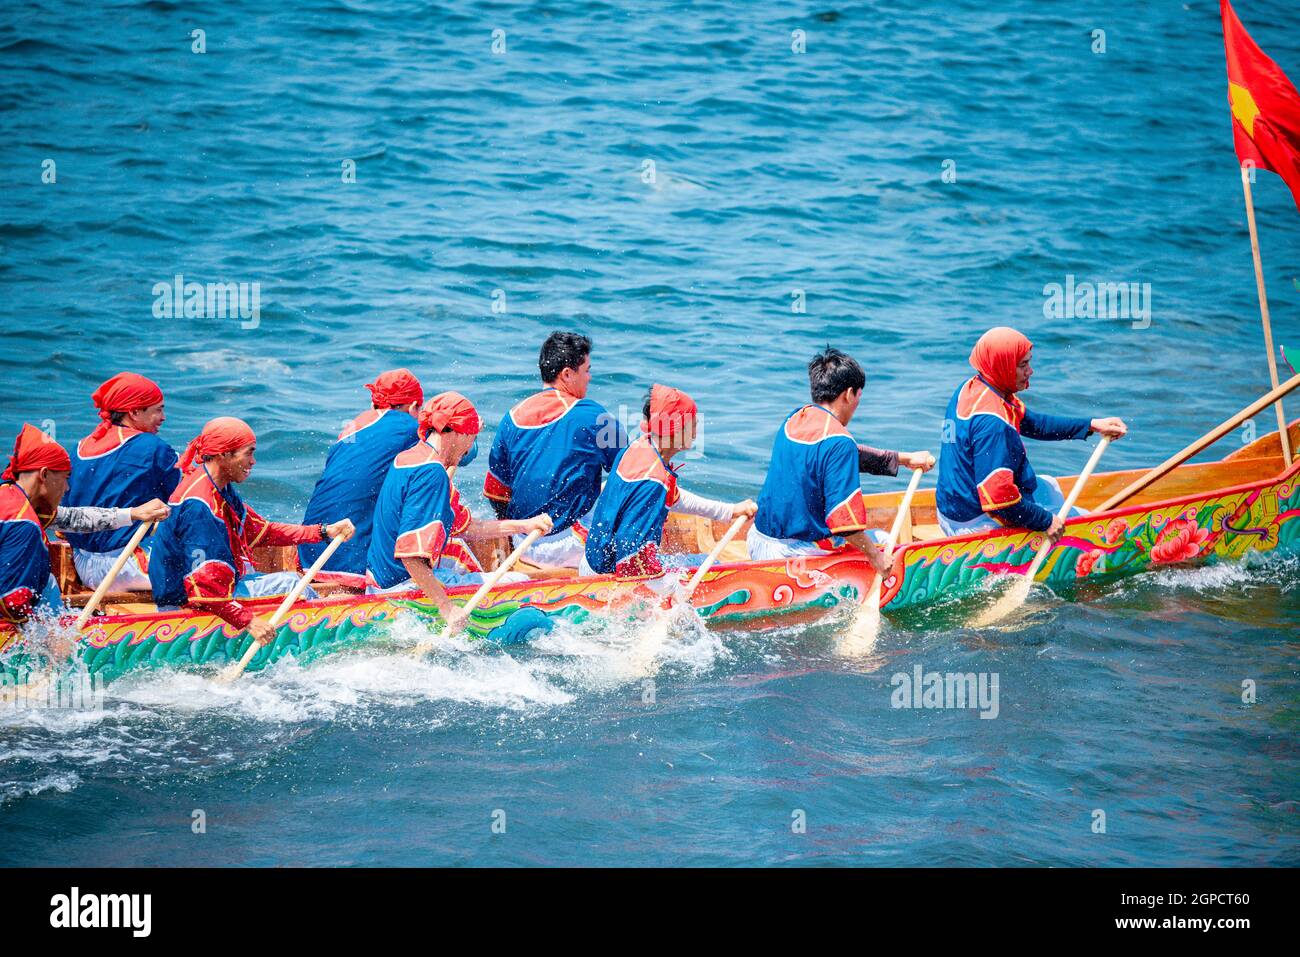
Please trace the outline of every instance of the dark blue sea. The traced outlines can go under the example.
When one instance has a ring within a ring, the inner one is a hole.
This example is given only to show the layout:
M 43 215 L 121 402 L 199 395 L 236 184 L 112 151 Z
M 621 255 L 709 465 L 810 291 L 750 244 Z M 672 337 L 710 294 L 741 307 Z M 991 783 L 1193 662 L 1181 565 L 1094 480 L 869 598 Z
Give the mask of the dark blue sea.
M 537 385 L 536 348 L 550 329 L 579 329 L 595 339 L 593 399 L 632 418 L 652 381 L 692 392 L 705 418 L 701 444 L 681 480 L 706 495 L 756 496 L 780 419 L 806 399 L 805 362 L 827 342 L 857 355 L 870 375 L 855 435 L 881 447 L 938 450 L 943 411 L 978 333 L 995 324 L 1017 325 L 1036 342 L 1033 408 L 1127 418 L 1132 433 L 1107 453 L 1102 469 L 1155 464 L 1267 390 L 1268 376 L 1229 110 L 1217 2 L 646 2 L 111 2 L 6 4 L 0 15 L 0 445 L 29 420 L 71 445 L 93 427 L 92 388 L 124 367 L 155 377 L 167 390 L 166 438 L 179 449 L 210 416 L 240 415 L 258 431 L 258 466 L 242 491 L 264 515 L 297 521 L 334 434 L 369 402 L 362 385 L 383 369 L 407 365 L 433 390 L 463 390 L 492 423 Z M 1153 572 L 1067 599 L 1039 592 L 1018 628 L 977 633 L 944 616 L 889 625 L 868 660 L 834 655 L 836 623 L 759 634 L 680 633 L 648 661 L 616 622 L 561 629 L 525 648 L 445 642 L 424 662 L 359 647 L 304 667 L 290 661 L 226 689 L 197 674 L 151 673 L 110 685 L 103 711 L 6 712 L 0 718 L 0 865 L 1300 865 L 1300 559 L 1273 556 L 1241 565 Z M 1275 336 L 1300 353 L 1300 214 L 1280 178 L 1261 171 L 1254 188 Z M 891 676 L 915 669 L 999 675 L 999 713 L 891 708 Z M 1138 283 L 1146 318 L 1054 317 L 1043 289 L 1068 282 Z M 175 316 L 155 289 L 182 281 L 258 284 L 258 316 Z M 1288 0 L 1240 0 L 1236 9 L 1258 43 L 1300 81 L 1300 8 Z M 1066 442 L 1032 449 L 1039 472 L 1078 472 L 1088 450 Z M 459 480 L 481 515 L 485 454 Z M 902 489 L 903 480 L 864 478 L 867 491 Z M 1217 458 L 1251 437 L 1242 429 L 1211 452 Z

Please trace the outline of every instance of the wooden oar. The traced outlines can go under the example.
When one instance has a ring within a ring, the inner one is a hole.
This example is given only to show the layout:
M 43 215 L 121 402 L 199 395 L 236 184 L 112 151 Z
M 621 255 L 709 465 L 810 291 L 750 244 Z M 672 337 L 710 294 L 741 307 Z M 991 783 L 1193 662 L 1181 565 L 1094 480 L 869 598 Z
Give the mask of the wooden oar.
M 141 524 L 128 541 L 126 545 L 84 607 L 74 624 L 74 630 L 79 632 L 88 622 L 91 616 L 111 587 L 118 575 L 155 523 L 146 521 Z M 25 690 L 25 694 L 30 697 L 41 692 L 49 685 L 62 662 L 57 664 L 53 661 L 54 655 L 52 649 L 50 667 L 43 675 L 34 682 L 30 682 Z M 71 642 L 67 648 L 59 653 L 60 659 L 71 652 Z M 9 695 L 0 695 L 0 701 L 8 701 Z
M 271 627 L 276 628 L 288 613 L 294 603 L 345 539 L 342 535 L 334 537 L 327 547 L 289 592 L 268 622 Z M 263 645 L 252 639 L 248 648 L 238 663 L 228 668 L 219 675 L 217 680 L 225 685 L 239 679 Z
M 995 623 L 1014 611 L 1024 603 L 1032 587 L 1035 576 L 1041 568 L 1053 544 L 1045 535 L 1044 539 L 1024 576 L 1020 578 L 989 608 L 972 622 L 973 627 L 984 627 Z M 1082 472 L 1078 476 L 1057 515 L 1058 520 L 1066 521 L 1075 503 L 1110 441 L 1108 437 L 1103 436 Z
M 534 529 L 504 560 L 494 571 L 487 575 L 477 591 L 460 610 L 467 622 L 470 614 L 486 597 L 489 591 L 498 583 L 501 578 L 519 559 L 528 548 L 544 533 L 539 529 Z M 433 648 L 436 639 L 432 636 L 421 641 L 412 652 L 414 656 L 421 657 Z
M 884 575 L 877 572 L 864 600 L 858 609 L 846 635 L 839 645 L 839 653 L 850 656 L 869 650 L 874 644 L 878 635 L 881 621 L 880 599 Z M 900 502 L 883 550 L 887 561 L 892 562 L 893 552 L 902 529 L 903 523 L 909 516 L 911 503 L 923 474 L 922 469 L 914 469 L 908 486 Z
M 1245 421 L 1253 417 L 1273 403 L 1300 386 L 1300 373 L 1269 392 L 1227 420 L 1108 499 L 1094 511 L 1103 512 L 1116 508 L 1236 428 Z
M 718 559 L 725 548 L 735 537 L 748 519 L 749 516 L 742 515 L 737 517 L 729 527 L 700 565 L 685 587 L 685 593 L 687 597 L 691 596 L 702 580 L 704 575 Z
M 154 526 L 155 522 L 142 522 L 111 567 L 84 607 L 75 624 L 75 628 L 78 632 L 87 624 L 91 616 L 110 589 L 116 578 L 145 537 Z

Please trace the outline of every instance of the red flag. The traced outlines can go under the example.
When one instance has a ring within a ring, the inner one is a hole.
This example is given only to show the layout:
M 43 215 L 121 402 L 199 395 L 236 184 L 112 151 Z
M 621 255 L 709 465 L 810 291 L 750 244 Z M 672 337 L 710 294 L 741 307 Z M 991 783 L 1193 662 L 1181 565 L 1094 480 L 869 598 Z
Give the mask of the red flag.
M 1287 183 L 1300 210 L 1300 95 L 1281 69 L 1257 46 L 1242 26 L 1228 0 L 1220 0 L 1226 53 L 1230 103 L 1236 152 L 1240 162 L 1252 161 L 1257 168 L 1275 172 Z

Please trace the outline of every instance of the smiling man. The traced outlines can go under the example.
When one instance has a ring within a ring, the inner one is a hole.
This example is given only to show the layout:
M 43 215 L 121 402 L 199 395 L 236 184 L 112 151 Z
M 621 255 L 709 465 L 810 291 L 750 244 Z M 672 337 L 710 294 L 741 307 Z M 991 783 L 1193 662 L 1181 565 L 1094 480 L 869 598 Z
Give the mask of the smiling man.
M 103 506 L 128 509 L 156 499 L 167 501 L 181 479 L 176 451 L 157 435 L 166 418 L 163 393 L 155 382 L 134 372 L 121 372 L 101 384 L 91 397 L 102 421 L 76 447 L 66 501 L 69 506 Z M 121 528 L 65 535 L 73 549 L 74 564 L 83 583 L 92 588 L 99 586 L 135 530 L 132 525 Z M 113 587 L 123 590 L 147 590 L 150 586 L 148 575 L 148 552 L 152 540 L 147 538 L 119 572 Z
M 941 456 L 936 500 L 940 525 L 945 535 L 959 535 L 1007 526 L 1047 532 L 1053 543 L 1060 538 L 1064 525 L 1055 515 L 1065 501 L 1056 479 L 1036 475 L 1028 460 L 1023 437 L 1049 441 L 1084 439 L 1094 431 L 1115 440 L 1126 435 L 1127 427 L 1120 418 L 1082 418 L 1051 415 L 1029 411 L 1016 394 L 1028 388 L 1032 372 L 1032 343 L 1023 334 L 1009 327 L 996 327 L 982 335 L 968 359 L 977 374 L 960 386 L 950 400 L 945 419 L 945 440 Z
M 149 569 L 155 601 L 160 608 L 187 606 L 211 612 L 238 628 L 247 628 L 260 644 L 273 639 L 275 631 L 266 619 L 259 619 L 237 599 L 289 592 L 299 576 L 288 572 L 258 574 L 253 567 L 252 550 L 256 545 L 294 545 L 337 537 L 350 538 L 355 530 L 348 519 L 312 526 L 269 522 L 244 503 L 235 487 L 247 479 L 255 463 L 256 437 L 252 429 L 239 418 L 223 417 L 210 420 L 187 448 L 180 463 L 185 475 L 171 497 L 172 517 L 157 532 Z M 308 588 L 303 597 L 315 597 Z
M 484 490 L 500 518 L 523 521 L 546 513 L 554 520 L 554 531 L 532 545 L 526 558 L 536 564 L 577 568 L 583 555 L 590 514 L 600 494 L 603 474 L 611 471 L 621 449 L 628 443 L 619 420 L 586 396 L 591 379 L 591 339 L 577 333 L 553 332 L 543 343 L 539 357 L 539 369 L 544 389 L 517 404 L 501 421 L 492 447 Z

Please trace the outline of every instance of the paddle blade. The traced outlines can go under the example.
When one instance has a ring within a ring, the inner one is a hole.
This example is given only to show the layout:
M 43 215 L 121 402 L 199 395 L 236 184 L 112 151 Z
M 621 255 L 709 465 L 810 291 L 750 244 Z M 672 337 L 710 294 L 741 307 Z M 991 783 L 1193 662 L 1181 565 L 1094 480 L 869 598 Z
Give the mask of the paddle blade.
M 880 607 L 881 586 L 878 575 L 866 597 L 856 611 L 848 628 L 841 636 L 836 647 L 836 653 L 843 657 L 860 657 L 869 654 L 874 648 L 881 630 L 882 618 Z
M 975 617 L 971 623 L 973 627 L 986 627 L 997 623 L 1017 611 L 1027 600 L 1033 583 L 1032 579 L 1022 576 L 1015 580 L 992 605 Z

